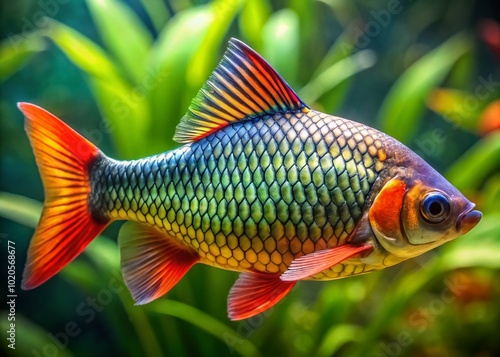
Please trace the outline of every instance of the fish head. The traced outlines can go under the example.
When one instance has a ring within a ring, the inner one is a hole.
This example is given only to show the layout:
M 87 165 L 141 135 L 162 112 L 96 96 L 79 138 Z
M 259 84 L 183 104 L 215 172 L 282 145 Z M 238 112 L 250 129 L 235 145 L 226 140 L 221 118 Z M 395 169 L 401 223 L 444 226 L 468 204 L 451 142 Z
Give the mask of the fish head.
M 415 155 L 414 159 L 399 170 L 395 170 L 395 176 L 388 179 L 375 198 L 369 212 L 369 219 L 372 230 L 378 242 L 393 259 L 394 263 L 417 256 L 455 238 L 465 234 L 477 225 L 482 217 L 481 212 L 474 209 L 475 205 L 434 169 L 420 158 Z

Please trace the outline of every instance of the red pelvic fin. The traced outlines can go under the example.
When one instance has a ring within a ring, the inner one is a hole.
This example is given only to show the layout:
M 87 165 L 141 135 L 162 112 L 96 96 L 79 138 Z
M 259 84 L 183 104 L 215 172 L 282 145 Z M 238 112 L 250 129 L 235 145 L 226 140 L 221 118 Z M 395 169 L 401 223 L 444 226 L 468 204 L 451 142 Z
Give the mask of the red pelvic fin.
M 358 246 L 349 244 L 345 244 L 334 248 L 321 250 L 300 257 L 292 261 L 289 267 L 280 277 L 282 281 L 295 281 L 307 278 L 323 271 L 351 257 L 374 248 L 369 244 Z
M 197 255 L 187 247 L 182 245 L 174 238 L 150 226 L 133 222 L 126 222 L 119 232 L 119 241 L 121 256 L 122 271 L 125 282 L 137 305 L 145 304 L 159 298 L 175 286 L 178 282 L 199 259 Z
M 89 167 L 102 153 L 90 142 L 81 136 L 56 117 L 38 106 L 26 103 L 19 103 L 19 108 L 26 117 L 25 128 L 32 146 L 45 190 L 45 201 L 43 211 L 29 248 L 26 266 L 24 271 L 22 285 L 22 289 L 32 289 L 43 283 L 58 272 L 78 255 L 104 228 L 109 223 L 102 219 L 98 222 L 92 218 L 88 205 L 88 197 L 91 190 L 88 173 Z
M 231 289 L 228 298 L 228 315 L 231 320 L 239 320 L 251 317 L 269 309 L 276 304 L 292 289 L 296 282 L 287 282 L 280 280 L 279 275 L 254 272 L 250 273 L 241 273 L 238 279 Z

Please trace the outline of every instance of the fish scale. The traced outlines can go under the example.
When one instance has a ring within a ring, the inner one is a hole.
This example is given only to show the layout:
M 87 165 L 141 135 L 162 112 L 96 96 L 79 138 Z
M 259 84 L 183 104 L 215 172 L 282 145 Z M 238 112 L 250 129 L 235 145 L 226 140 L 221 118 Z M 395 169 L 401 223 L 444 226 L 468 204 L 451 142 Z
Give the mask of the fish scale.
M 96 166 L 91 176 L 94 183 L 91 200 L 101 203 L 95 206 L 95 214 L 114 219 L 127 218 L 155 225 L 199 253 L 202 262 L 233 270 L 251 269 L 270 273 L 284 272 L 293 259 L 321 248 L 330 248 L 344 243 L 361 217 L 365 202 L 385 160 L 385 153 L 380 134 L 362 124 L 352 125 L 339 118 L 325 115 L 312 110 L 306 113 L 280 114 L 234 123 L 211 136 L 172 152 L 144 159 Z M 327 273 L 316 276 L 317 279 L 336 278 L 341 272 L 337 267 Z

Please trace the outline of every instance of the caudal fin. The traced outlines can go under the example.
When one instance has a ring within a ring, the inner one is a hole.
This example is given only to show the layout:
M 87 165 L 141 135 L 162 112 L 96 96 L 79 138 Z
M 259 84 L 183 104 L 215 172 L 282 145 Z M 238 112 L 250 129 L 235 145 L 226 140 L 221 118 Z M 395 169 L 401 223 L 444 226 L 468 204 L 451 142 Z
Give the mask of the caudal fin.
M 37 106 L 27 103 L 19 103 L 18 107 L 26 117 L 25 128 L 32 146 L 45 190 L 45 201 L 41 217 L 30 245 L 22 283 L 22 289 L 32 289 L 43 283 L 57 273 L 72 260 L 104 229 L 108 222 L 96 221 L 92 216 L 89 209 L 89 194 L 91 190 L 89 175 L 89 167 L 102 155 L 98 148 L 77 133 L 55 116 Z

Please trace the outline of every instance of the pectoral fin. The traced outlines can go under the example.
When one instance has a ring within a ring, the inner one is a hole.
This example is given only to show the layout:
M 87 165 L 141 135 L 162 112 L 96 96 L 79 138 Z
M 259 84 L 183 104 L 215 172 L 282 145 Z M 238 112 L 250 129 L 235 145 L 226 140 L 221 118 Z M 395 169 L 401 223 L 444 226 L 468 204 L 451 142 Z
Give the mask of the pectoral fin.
M 231 320 L 239 320 L 251 317 L 260 313 L 270 308 L 276 304 L 292 289 L 296 282 L 286 282 L 281 280 L 278 274 L 269 274 L 253 272 L 251 273 L 241 273 L 238 279 L 231 289 L 228 298 L 228 315 Z
M 188 248 L 182 245 L 174 238 L 149 226 L 127 221 L 119 232 L 119 240 L 122 271 L 125 282 L 138 306 L 154 300 L 168 292 L 187 272 L 198 260 L 198 256 Z
M 288 269 L 279 277 L 283 281 L 295 281 L 309 277 L 321 272 L 349 258 L 366 251 L 374 249 L 372 246 L 367 244 L 363 245 L 345 244 L 334 248 L 321 250 L 300 257 L 292 261 Z

